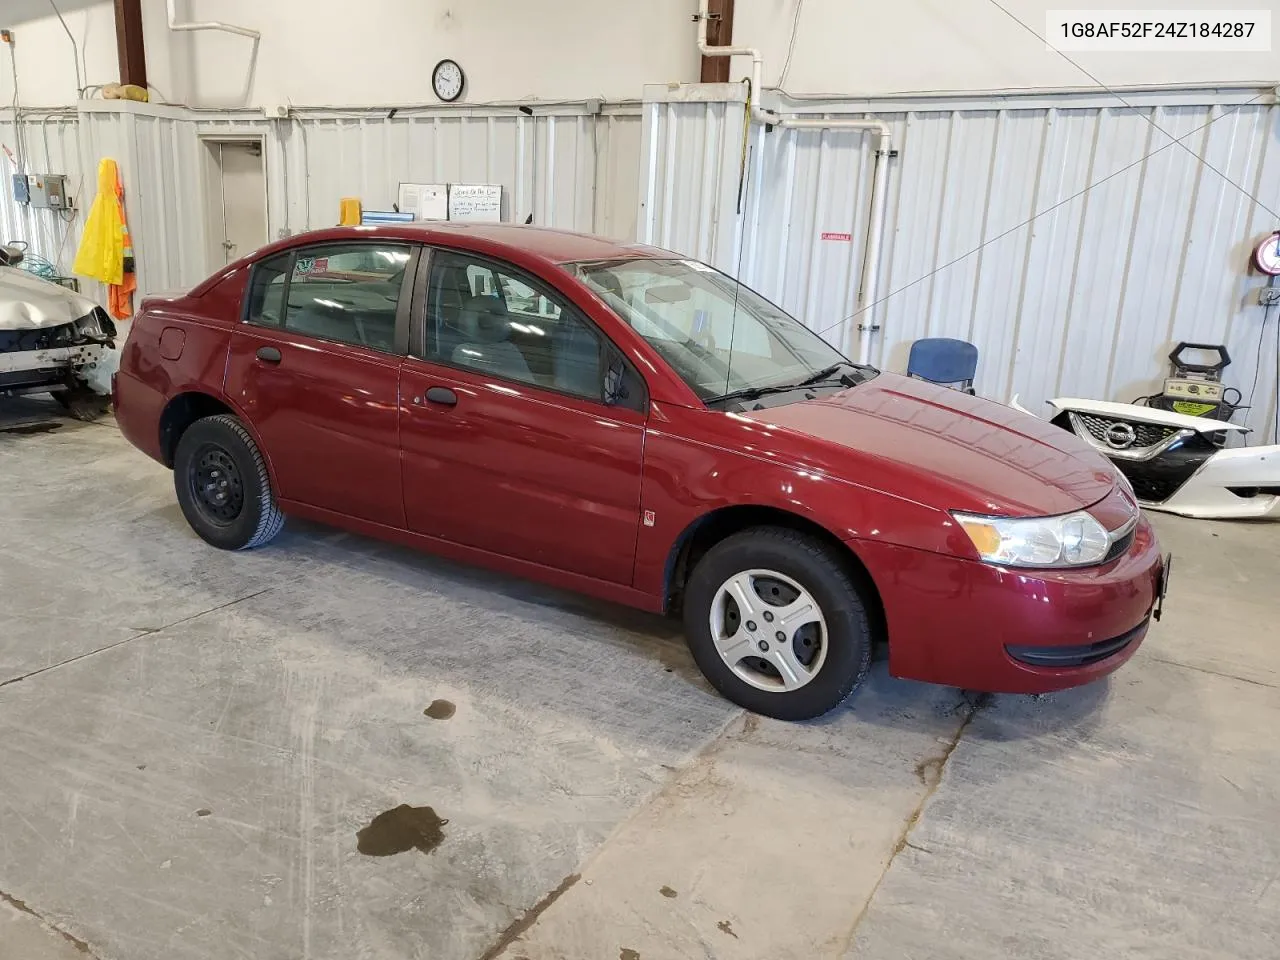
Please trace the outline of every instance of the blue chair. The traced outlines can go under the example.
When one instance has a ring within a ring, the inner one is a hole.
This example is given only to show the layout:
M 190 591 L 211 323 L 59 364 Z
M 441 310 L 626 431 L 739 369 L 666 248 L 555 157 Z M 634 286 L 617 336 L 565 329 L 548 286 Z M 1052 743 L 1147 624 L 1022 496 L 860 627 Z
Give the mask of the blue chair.
M 906 375 L 945 385 L 958 385 L 958 389 L 971 394 L 975 392 L 973 387 L 978 361 L 978 350 L 976 346 L 966 341 L 947 338 L 928 338 L 915 341 L 911 346 Z

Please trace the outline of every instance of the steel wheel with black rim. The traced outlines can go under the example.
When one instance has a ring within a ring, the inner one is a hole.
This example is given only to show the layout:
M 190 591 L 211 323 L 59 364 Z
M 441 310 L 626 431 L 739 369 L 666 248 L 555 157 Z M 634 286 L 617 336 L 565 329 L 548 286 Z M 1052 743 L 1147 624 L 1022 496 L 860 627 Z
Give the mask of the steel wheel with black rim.
M 191 487 L 192 502 L 205 521 L 218 526 L 230 526 L 240 516 L 244 506 L 243 482 L 239 468 L 230 452 L 215 442 L 205 442 L 195 452 L 192 459 L 192 468 L 187 473 L 187 479 Z
M 283 526 L 283 517 L 275 501 L 265 460 L 244 425 L 235 416 L 219 415 L 195 421 L 183 434 L 178 444 L 174 465 L 175 491 L 185 517 L 195 532 L 213 546 L 235 550 L 256 547 L 271 540 Z
M 798 720 L 819 716 L 842 702 L 864 677 L 870 665 L 871 633 L 863 598 L 845 563 L 822 541 L 793 530 L 772 527 L 748 530 L 721 541 L 700 559 L 686 587 L 684 612 L 687 637 L 693 656 L 711 683 L 729 699 L 756 712 L 781 719 Z

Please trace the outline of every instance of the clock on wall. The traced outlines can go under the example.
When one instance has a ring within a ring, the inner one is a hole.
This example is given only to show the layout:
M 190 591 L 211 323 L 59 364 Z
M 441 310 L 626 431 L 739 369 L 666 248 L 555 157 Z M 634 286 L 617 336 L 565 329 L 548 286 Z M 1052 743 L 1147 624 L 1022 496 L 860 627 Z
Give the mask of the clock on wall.
M 432 87 L 437 97 L 444 102 L 454 102 L 462 95 L 465 83 L 465 76 L 461 67 L 454 61 L 450 59 L 444 59 L 435 65 L 432 74 Z
M 1280 230 L 1273 233 L 1260 243 L 1254 251 L 1254 264 L 1260 272 L 1270 276 L 1280 275 Z

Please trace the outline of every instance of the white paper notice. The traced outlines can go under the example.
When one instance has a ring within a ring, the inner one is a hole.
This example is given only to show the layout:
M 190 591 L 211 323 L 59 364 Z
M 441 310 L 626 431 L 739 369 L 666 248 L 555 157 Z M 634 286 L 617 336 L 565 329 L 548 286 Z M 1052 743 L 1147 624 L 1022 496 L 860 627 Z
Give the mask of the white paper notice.
M 477 222 L 501 222 L 501 203 L 502 189 L 501 185 L 482 184 L 450 184 L 448 194 L 448 218 L 452 221 Z
M 448 187 L 443 184 L 400 183 L 397 204 L 400 211 L 411 213 L 419 220 L 444 220 L 448 218 Z

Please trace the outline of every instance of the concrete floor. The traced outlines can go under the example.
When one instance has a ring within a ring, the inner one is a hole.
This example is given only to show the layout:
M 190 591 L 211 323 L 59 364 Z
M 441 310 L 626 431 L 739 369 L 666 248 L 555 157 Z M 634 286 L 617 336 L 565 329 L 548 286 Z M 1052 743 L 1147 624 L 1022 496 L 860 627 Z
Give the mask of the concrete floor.
M 795 726 L 744 715 L 703 684 L 672 623 L 294 522 L 264 551 L 222 554 L 194 538 L 174 503 L 170 475 L 123 443 L 109 422 L 30 433 L 5 432 L 19 422 L 57 414 L 30 400 L 0 411 L 0 960 L 231 958 L 506 958 L 876 958 L 1274 958 L 1280 954 L 1280 640 L 1274 632 L 1280 527 L 1157 520 L 1163 541 L 1178 557 L 1168 614 L 1129 666 L 1106 683 L 1044 698 L 980 697 L 888 678 L 882 662 L 850 704 L 819 722 Z

